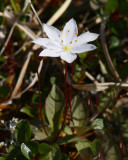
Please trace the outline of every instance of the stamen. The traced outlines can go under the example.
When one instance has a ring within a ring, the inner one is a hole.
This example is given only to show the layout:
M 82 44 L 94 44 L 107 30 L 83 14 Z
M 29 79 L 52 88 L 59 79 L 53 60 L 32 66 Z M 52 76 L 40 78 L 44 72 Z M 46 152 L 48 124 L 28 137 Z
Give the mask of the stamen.
M 61 34 L 63 31 L 64 30 L 61 30 Z
M 71 49 L 71 47 L 66 45 L 67 46 L 63 46 L 62 49 L 65 51 L 70 51 Z
M 78 35 L 76 31 L 76 37 Z
M 59 36 L 60 38 L 60 35 Z
M 63 40 L 60 41 L 63 43 Z
M 77 42 L 77 40 L 74 41 Z
M 72 41 L 69 43 L 72 44 Z
M 66 30 L 69 32 L 70 32 L 70 30 Z

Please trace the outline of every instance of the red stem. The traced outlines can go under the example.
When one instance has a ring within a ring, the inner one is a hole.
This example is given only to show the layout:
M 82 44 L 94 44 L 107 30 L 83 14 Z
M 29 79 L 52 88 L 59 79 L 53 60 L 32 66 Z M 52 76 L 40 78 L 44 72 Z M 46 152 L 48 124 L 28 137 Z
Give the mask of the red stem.
M 60 129 L 55 139 L 55 142 L 59 136 L 60 133 L 64 126 L 64 124 L 65 122 L 68 109 L 67 103 L 68 105 L 67 100 L 67 62 L 65 62 L 65 103 L 66 109 L 64 117 L 61 128 Z
M 100 149 L 100 160 L 102 160 L 102 149 Z
M 38 78 L 38 82 L 39 96 L 39 109 L 40 117 L 42 122 L 43 128 L 45 132 L 46 135 L 48 136 L 45 126 L 42 114 L 42 109 L 41 100 L 41 96 L 40 89 L 41 91 L 40 84 L 40 76 L 38 72 L 37 73 Z
M 92 99 L 92 94 L 90 92 L 90 98 L 89 111 L 89 115 L 91 115 L 91 111 Z
M 122 143 L 121 154 L 123 154 L 123 147 L 124 143 L 123 136 L 122 137 Z
M 68 103 L 67 96 L 67 62 L 65 62 L 65 104 L 66 102 L 65 106 L 66 104 L 65 108 L 66 106 L 65 110 L 66 108 L 64 118 L 62 125 L 63 128 L 66 118 L 68 109 L 68 106 L 67 103 L 68 105 L 67 101 Z
M 96 95 L 96 110 L 98 110 L 98 106 L 99 100 L 98 99 L 99 97 L 97 93 Z
M 70 93 L 70 111 L 71 121 L 73 122 L 72 112 L 71 107 L 72 94 L 72 89 L 73 77 L 74 66 L 74 62 L 73 61 L 72 66 L 71 76 L 71 80 Z

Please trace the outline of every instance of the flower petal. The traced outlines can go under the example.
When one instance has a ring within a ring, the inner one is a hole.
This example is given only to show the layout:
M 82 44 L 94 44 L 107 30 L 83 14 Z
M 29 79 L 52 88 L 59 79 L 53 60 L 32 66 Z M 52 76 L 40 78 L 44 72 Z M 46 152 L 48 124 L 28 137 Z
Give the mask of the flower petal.
M 75 54 L 73 54 L 69 52 L 61 52 L 61 54 L 60 58 L 69 63 L 72 63 L 77 57 L 77 55 Z
M 47 45 L 49 41 L 49 39 L 47 38 L 38 38 L 38 39 L 31 41 L 34 43 L 42 46 L 47 47 Z
M 62 37 L 63 37 L 64 45 L 69 43 L 69 42 L 73 41 L 73 39 L 77 36 L 78 32 L 78 30 L 76 22 L 74 19 L 72 19 L 68 21 L 65 26 L 63 30 Z
M 89 44 L 81 44 L 83 45 L 78 45 L 73 47 L 71 50 L 72 53 L 81 53 L 91 51 L 97 48 L 95 45 Z
M 61 33 L 58 29 L 52 26 L 45 24 L 43 24 L 43 27 L 45 32 L 49 38 L 49 39 L 57 41 L 59 41 L 59 36 Z
M 93 33 L 92 33 L 88 31 L 89 32 L 84 33 L 76 38 L 77 42 L 79 45 L 85 43 L 92 41 L 93 41 L 98 38 L 99 34 Z
M 39 38 L 33 41 L 32 42 L 42 46 L 44 48 L 54 49 L 60 51 L 62 50 L 62 48 L 60 44 L 56 41 L 51 40 L 47 38 Z
M 39 56 L 43 56 L 44 58 L 44 56 L 51 57 L 59 57 L 60 56 L 60 52 L 56 52 L 55 50 L 45 49 L 39 54 Z

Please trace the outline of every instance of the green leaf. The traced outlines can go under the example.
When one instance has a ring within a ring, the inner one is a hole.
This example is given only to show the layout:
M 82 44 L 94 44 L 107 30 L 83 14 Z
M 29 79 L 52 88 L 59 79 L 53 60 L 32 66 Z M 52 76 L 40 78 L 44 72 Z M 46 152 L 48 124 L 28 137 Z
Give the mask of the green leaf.
M 19 12 L 19 9 L 18 9 L 16 0 L 10 0 L 10 1 L 15 12 Z
M 62 156 L 62 160 L 69 160 L 69 159 L 68 155 L 63 153 Z
M 96 10 L 104 6 L 107 1 L 108 0 L 90 0 L 90 7 L 94 10 Z
M 52 131 L 54 134 L 58 134 L 57 133 L 59 130 L 61 126 L 61 119 L 65 103 L 64 95 L 63 94 L 59 88 L 55 85 L 52 88 L 52 89 L 48 97 L 47 96 L 46 105 L 46 115 L 51 126 Z
M 118 151 L 114 145 L 113 145 L 111 146 L 110 146 L 108 151 L 107 154 L 107 160 L 120 160 L 121 158 L 119 150 Z
M 71 103 L 72 107 L 72 112 L 73 118 L 74 126 L 78 127 L 82 127 L 86 125 L 88 117 L 88 109 L 86 104 L 79 96 L 75 96 L 72 101 Z
M 118 66 L 117 70 L 122 80 L 125 80 L 127 76 L 127 72 L 128 73 L 126 68 L 128 68 L 128 63 L 126 63 L 122 64 L 119 68 Z
M 81 59 L 85 59 L 88 53 L 89 52 L 86 52 L 82 53 L 78 54 L 78 55 Z
M 20 122 L 16 127 L 15 132 L 15 136 L 18 142 L 21 143 L 22 143 L 29 140 L 31 136 L 31 132 L 29 122 L 26 120 L 24 120 Z
M 100 130 L 104 129 L 104 122 L 102 118 L 98 118 L 96 119 L 92 122 L 93 129 L 94 128 L 96 130 Z
M 10 155 L 9 153 L 10 157 L 13 157 L 13 160 L 15 159 L 18 160 L 27 160 L 26 156 L 25 158 L 21 151 L 21 147 L 19 145 L 17 146 L 16 146 L 10 149 Z M 9 160 L 10 160 L 10 159 L 9 158 Z
M 39 160 L 52 160 L 51 157 L 51 152 L 48 153 L 48 154 L 40 156 Z
M 44 131 L 41 120 L 37 119 L 32 119 L 30 123 L 31 125 L 32 134 L 33 134 L 35 140 L 41 141 L 47 138 L 47 137 Z M 45 127 L 48 133 L 49 136 L 51 134 L 50 130 L 46 124 L 45 123 Z
M 32 103 L 35 104 L 39 104 L 39 93 L 35 93 L 32 97 Z
M 76 135 L 78 135 L 79 136 L 84 134 L 90 130 L 94 129 L 93 128 L 92 126 L 86 126 L 82 127 L 74 127 L 74 128 L 76 131 Z
M 70 127 L 66 125 L 65 127 L 64 125 L 63 132 L 67 134 L 65 135 L 72 135 L 73 134 L 71 128 Z
M 61 79 L 60 79 L 56 77 L 52 76 L 51 78 L 50 76 L 50 81 L 51 85 L 57 84 L 55 85 L 59 86 L 62 86 L 62 82 Z
M 32 160 L 33 160 L 33 157 L 30 149 L 23 143 L 21 145 L 21 151 L 22 153 L 27 159 Z
M 0 160 L 15 160 L 7 154 L 6 154 L 4 155 L 2 156 L 4 157 L 0 157 Z
M 58 145 L 59 144 L 54 144 L 54 146 L 53 144 L 51 148 L 52 150 L 52 160 L 61 160 L 62 156 L 60 149 Z
M 40 141 L 41 141 L 47 138 L 47 135 L 43 132 L 39 130 L 35 130 L 37 131 L 34 131 L 34 139 Z
M 35 141 L 28 141 L 24 143 L 26 144 L 25 145 L 30 149 L 33 154 L 38 154 L 38 146 L 39 144 Z
M 20 109 L 22 110 L 19 110 L 23 113 L 24 113 L 33 118 L 38 115 L 38 110 L 36 109 L 34 109 L 29 106 L 26 106 Z
M 3 99 L 4 98 L 8 95 L 10 91 L 10 87 L 7 85 L 3 85 L 5 86 L 0 87 L 0 95 Z
M 41 160 L 62 160 L 62 156 L 59 146 L 56 144 L 55 144 L 51 146 L 51 151 L 46 154 L 41 156 L 40 159 Z
M 45 143 L 41 143 L 41 145 L 40 143 L 38 147 L 38 151 L 40 154 L 44 154 L 44 155 L 48 154 L 51 150 L 51 149 L 50 145 L 49 145 Z
M 115 23 L 112 22 L 110 25 L 111 32 L 117 35 L 121 36 L 125 35 L 124 36 L 126 35 L 127 24 L 125 20 L 123 19 L 121 19 Z
M 106 3 L 105 9 L 108 14 L 110 14 L 115 11 L 115 10 L 118 6 L 118 0 L 108 0 L 107 5 Z
M 57 143 L 60 145 L 69 144 L 67 143 L 72 143 L 80 141 L 84 140 L 83 139 L 82 137 L 74 135 L 68 135 L 64 137 L 57 140 Z
M 124 0 L 122 1 L 120 0 L 119 3 L 120 9 L 119 7 L 120 11 L 120 14 L 127 16 L 128 14 L 128 0 Z
M 91 145 L 91 149 L 94 155 L 97 155 L 99 153 L 101 145 L 101 141 L 97 139 L 93 141 Z
M 0 62 L 5 62 L 7 60 L 3 57 L 0 57 Z
M 112 36 L 110 40 L 110 44 L 109 48 L 112 48 L 110 49 L 118 47 L 120 43 L 119 39 L 115 36 Z
M 89 141 L 87 140 L 83 140 L 85 141 L 80 141 L 75 144 L 75 146 L 78 151 L 83 159 L 84 160 L 86 156 L 86 159 L 91 160 L 91 153 L 92 155 L 91 149 L 91 145 Z

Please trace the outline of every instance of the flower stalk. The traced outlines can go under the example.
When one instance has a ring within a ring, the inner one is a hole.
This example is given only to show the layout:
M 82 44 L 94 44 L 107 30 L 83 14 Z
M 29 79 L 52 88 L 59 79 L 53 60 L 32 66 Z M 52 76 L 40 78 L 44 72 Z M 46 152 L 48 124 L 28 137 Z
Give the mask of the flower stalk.
M 92 94 L 90 92 L 90 97 L 89 110 L 89 115 L 91 115 L 91 111 L 92 101 Z
M 73 78 L 74 65 L 74 63 L 73 61 L 72 66 L 71 76 L 71 80 L 70 93 L 70 112 L 71 120 L 73 123 L 73 119 L 71 106 L 72 94 L 72 90 Z
M 64 81 L 65 85 L 65 112 L 64 119 L 62 125 L 62 129 L 66 120 L 67 113 L 68 109 L 68 105 L 67 94 L 67 62 L 65 62 L 65 83 Z
M 37 70 L 38 81 L 38 85 L 39 93 L 39 110 L 40 118 L 42 122 L 43 128 L 45 132 L 46 135 L 48 136 L 45 126 L 44 121 L 42 114 L 42 109 L 41 100 L 41 96 L 40 89 L 41 91 L 40 84 L 40 75 Z

